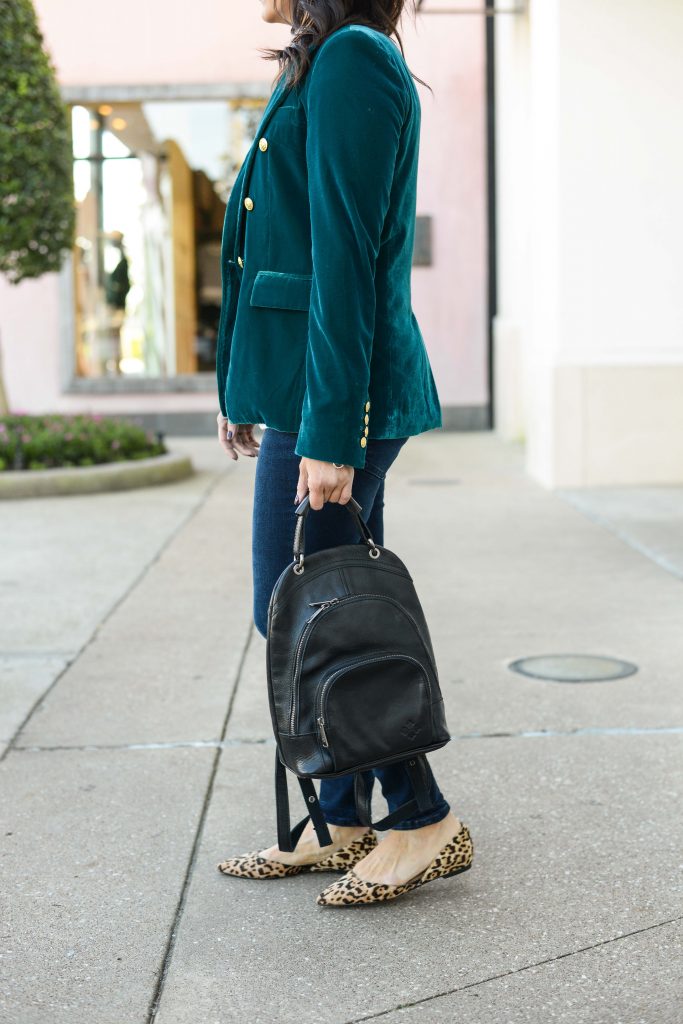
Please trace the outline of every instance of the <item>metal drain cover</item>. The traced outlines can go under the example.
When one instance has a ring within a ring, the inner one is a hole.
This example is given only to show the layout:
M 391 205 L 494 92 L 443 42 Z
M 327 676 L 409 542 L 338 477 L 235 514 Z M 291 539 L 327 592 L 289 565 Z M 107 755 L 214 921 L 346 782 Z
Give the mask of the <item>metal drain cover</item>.
M 612 680 L 629 676 L 638 671 L 638 665 L 610 657 L 596 655 L 554 654 L 522 658 L 512 662 L 508 666 L 511 670 L 526 676 L 551 681 L 575 683 Z

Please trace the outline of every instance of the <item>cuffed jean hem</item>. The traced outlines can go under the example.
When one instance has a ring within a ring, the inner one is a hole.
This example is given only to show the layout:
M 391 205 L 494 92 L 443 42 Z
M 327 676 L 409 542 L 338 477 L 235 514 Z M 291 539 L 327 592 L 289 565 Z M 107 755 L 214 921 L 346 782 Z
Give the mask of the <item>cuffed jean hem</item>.
M 393 826 L 393 829 L 400 830 L 412 830 L 436 823 L 446 817 L 450 810 L 450 806 L 446 803 L 443 808 L 417 818 L 410 819 L 400 822 Z
M 355 804 L 353 780 L 348 774 L 342 778 L 322 779 L 320 789 L 319 804 L 326 821 L 330 824 L 348 827 L 361 826 Z M 375 777 L 379 780 L 388 811 L 392 813 L 412 799 L 414 794 L 404 762 L 398 762 L 374 770 L 363 772 L 367 786 L 372 787 Z M 397 830 L 413 830 L 438 822 L 448 814 L 450 806 L 440 790 L 428 763 L 427 766 L 429 785 L 429 805 L 427 809 L 412 815 L 394 826 Z
M 436 823 L 446 817 L 450 810 L 450 806 L 445 802 L 443 806 L 417 818 L 407 819 L 394 825 L 392 828 L 398 830 L 414 830 L 431 824 Z M 333 815 L 328 815 L 322 808 L 326 823 L 342 827 L 362 827 L 362 823 L 356 818 L 343 818 Z
M 329 824 L 344 827 L 363 827 L 361 822 L 356 819 L 346 819 L 328 815 L 323 812 L 326 823 Z

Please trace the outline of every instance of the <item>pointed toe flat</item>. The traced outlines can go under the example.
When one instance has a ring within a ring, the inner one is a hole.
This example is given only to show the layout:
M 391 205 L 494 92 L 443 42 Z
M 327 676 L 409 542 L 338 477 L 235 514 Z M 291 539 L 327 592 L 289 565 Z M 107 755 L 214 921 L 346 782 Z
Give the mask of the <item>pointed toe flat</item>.
M 351 869 L 321 892 L 317 899 L 317 903 L 322 906 L 344 906 L 361 905 L 392 900 L 430 881 L 453 876 L 469 869 L 472 864 L 474 848 L 468 826 L 461 822 L 459 830 L 447 843 L 426 869 L 405 883 L 396 885 L 368 882 L 362 879 Z
M 218 870 L 227 875 L 252 879 L 268 879 L 289 877 L 303 873 L 334 871 L 348 871 L 374 848 L 378 841 L 375 831 L 369 831 L 354 840 L 345 847 L 327 856 L 319 862 L 306 865 L 288 865 L 278 861 L 262 857 L 256 852 L 233 857 L 218 864 Z

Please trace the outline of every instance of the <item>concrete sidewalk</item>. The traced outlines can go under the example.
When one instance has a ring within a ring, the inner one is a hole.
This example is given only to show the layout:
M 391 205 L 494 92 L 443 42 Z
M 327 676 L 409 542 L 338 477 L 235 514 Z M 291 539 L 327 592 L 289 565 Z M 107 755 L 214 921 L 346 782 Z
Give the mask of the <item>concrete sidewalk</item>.
M 453 741 L 430 758 L 442 788 L 473 834 L 476 858 L 471 872 L 418 890 L 393 904 L 341 911 L 316 906 L 321 880 L 305 875 L 275 884 L 225 878 L 215 868 L 219 859 L 274 841 L 273 744 L 264 680 L 265 642 L 251 624 L 250 507 L 253 461 L 228 462 L 213 441 L 178 439 L 170 446 L 191 452 L 200 472 L 188 481 L 144 491 L 0 504 L 2 685 L 2 940 L 0 1021 L 15 1024 L 350 1024 L 364 1020 L 428 1022 L 466 1018 L 470 1024 L 673 1024 L 681 1019 L 681 781 L 683 761 L 683 488 L 547 493 L 523 475 L 521 452 L 488 434 L 432 433 L 410 440 L 387 480 L 386 543 L 402 556 L 415 578 L 431 630 Z M 507 668 L 516 657 L 552 653 L 604 654 L 635 662 L 640 671 L 622 680 L 572 685 L 527 678 Z

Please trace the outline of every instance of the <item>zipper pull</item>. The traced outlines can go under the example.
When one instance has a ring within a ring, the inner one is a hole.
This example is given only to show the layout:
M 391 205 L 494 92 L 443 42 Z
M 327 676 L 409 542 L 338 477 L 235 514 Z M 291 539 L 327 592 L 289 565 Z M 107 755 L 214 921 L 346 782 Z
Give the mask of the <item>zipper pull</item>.
M 332 598 L 324 601 L 312 602 L 308 603 L 310 607 L 315 607 L 316 611 L 308 618 L 307 623 L 309 623 L 315 619 L 321 612 L 334 603 L 338 602 L 339 598 Z
M 324 720 L 322 716 L 317 718 L 318 725 L 322 743 L 325 748 L 329 748 L 329 745 L 327 737 L 324 726 Z

